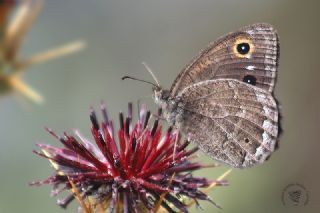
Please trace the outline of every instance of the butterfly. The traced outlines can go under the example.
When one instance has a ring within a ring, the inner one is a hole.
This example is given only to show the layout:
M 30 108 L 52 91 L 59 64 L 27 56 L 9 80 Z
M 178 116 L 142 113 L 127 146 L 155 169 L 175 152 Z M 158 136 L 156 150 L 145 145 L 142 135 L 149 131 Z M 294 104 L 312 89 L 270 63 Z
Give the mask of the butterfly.
M 236 168 L 248 168 L 265 162 L 277 147 L 280 130 L 280 122 L 279 105 L 273 94 L 276 81 L 279 56 L 279 39 L 276 31 L 270 24 L 258 23 L 243 27 L 236 31 L 228 34 L 211 43 L 203 50 L 186 66 L 182 70 L 174 81 L 170 90 L 162 89 L 156 79 L 153 89 L 155 103 L 162 108 L 164 117 L 169 123 L 177 128 L 189 140 L 197 144 L 201 150 L 215 160 Z

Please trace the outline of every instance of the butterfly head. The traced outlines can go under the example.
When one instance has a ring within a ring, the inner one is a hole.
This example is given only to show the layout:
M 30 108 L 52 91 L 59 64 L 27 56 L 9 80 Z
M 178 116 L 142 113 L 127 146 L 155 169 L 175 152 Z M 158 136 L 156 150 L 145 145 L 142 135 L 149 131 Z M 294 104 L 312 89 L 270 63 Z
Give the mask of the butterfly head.
M 170 95 L 170 91 L 165 89 L 163 89 L 160 87 L 154 87 L 153 90 L 153 97 L 154 101 L 158 106 L 158 107 L 162 109 L 162 112 L 161 117 L 165 119 L 169 124 L 174 126 L 176 122 L 177 114 L 178 114 L 177 107 L 179 102 Z
M 168 100 L 170 95 L 170 91 L 169 90 L 165 90 L 158 86 L 154 86 L 153 89 L 153 98 L 156 104 L 157 104 L 162 107 Z

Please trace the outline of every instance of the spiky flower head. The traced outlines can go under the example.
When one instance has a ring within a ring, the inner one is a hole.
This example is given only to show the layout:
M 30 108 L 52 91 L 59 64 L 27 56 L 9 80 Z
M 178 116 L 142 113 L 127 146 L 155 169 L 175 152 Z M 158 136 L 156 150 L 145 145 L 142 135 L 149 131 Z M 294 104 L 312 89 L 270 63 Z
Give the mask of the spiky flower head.
M 196 156 L 193 154 L 199 149 L 195 148 L 188 149 L 189 142 L 180 140 L 179 134 L 170 127 L 162 134 L 162 124 L 158 119 L 154 119 L 153 126 L 149 125 L 151 116 L 150 111 L 146 111 L 144 104 L 138 111 L 138 121 L 134 124 L 132 116 L 132 105 L 129 104 L 127 117 L 120 113 L 120 128 L 116 131 L 112 120 L 109 120 L 106 109 L 102 103 L 101 107 L 103 118 L 103 122 L 99 124 L 95 111 L 91 108 L 90 119 L 92 124 L 91 131 L 94 140 L 94 144 L 75 130 L 77 138 L 66 133 L 62 137 L 47 128 L 50 133 L 62 143 L 63 147 L 59 148 L 43 144 L 38 144 L 41 150 L 35 153 L 50 160 L 57 172 L 45 180 L 31 183 L 31 185 L 53 184 L 52 194 L 56 195 L 65 190 L 69 190 L 70 194 L 66 198 L 57 201 L 59 205 L 66 208 L 70 202 L 76 198 L 80 203 L 83 212 L 115 212 L 152 212 L 163 211 L 174 212 L 179 211 L 188 213 L 188 207 L 191 201 L 196 203 L 200 200 L 207 200 L 216 205 L 200 188 L 205 188 L 214 185 L 222 186 L 226 184 L 224 180 L 211 181 L 202 177 L 194 177 L 193 171 L 208 167 L 198 162 L 193 162 Z

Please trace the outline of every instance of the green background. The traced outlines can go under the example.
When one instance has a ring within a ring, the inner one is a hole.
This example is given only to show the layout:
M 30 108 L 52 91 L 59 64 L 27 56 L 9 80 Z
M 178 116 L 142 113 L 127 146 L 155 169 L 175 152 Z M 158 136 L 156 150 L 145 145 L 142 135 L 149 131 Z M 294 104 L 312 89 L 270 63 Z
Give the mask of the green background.
M 278 81 L 275 93 L 282 105 L 284 135 L 281 136 L 280 148 L 267 163 L 248 170 L 234 170 L 228 177 L 231 186 L 218 188 L 211 193 L 213 199 L 223 206 L 223 210 L 216 209 L 212 204 L 201 202 L 205 212 L 263 212 L 303 212 L 308 213 L 319 212 L 320 204 L 319 134 L 320 108 L 319 94 L 320 84 L 320 67 L 319 50 L 320 26 L 319 1 L 281 0 L 258 1 L 254 0 L 117 0 L 111 1 L 103 0 L 47 0 L 39 18 L 28 35 L 23 47 L 23 55 L 27 56 L 74 39 L 83 38 L 87 40 L 88 48 L 80 53 L 33 67 L 25 73 L 24 79 L 40 92 L 46 99 L 45 105 L 40 106 L 14 96 L 2 97 L 0 101 L 0 213 L 69 212 L 76 212 L 76 205 L 71 206 L 66 212 L 55 205 L 55 198 L 50 198 L 51 187 L 29 187 L 27 183 L 33 180 L 44 179 L 53 172 L 47 161 L 32 154 L 36 142 L 59 144 L 43 130 L 43 126 L 48 125 L 58 132 L 65 130 L 70 132 L 76 127 L 89 137 L 89 106 L 93 105 L 98 109 L 100 98 L 105 100 L 109 110 L 117 120 L 119 110 L 126 110 L 128 101 L 136 101 L 141 98 L 154 110 L 150 86 L 132 81 L 122 82 L 120 78 L 127 74 L 146 79 L 151 79 L 140 62 L 145 61 L 150 65 L 163 86 L 168 89 L 181 68 L 195 55 L 211 41 L 228 32 L 233 31 L 244 25 L 259 22 L 267 22 L 272 24 L 278 29 L 281 46 L 281 55 Z M 309 200 L 307 206 L 297 207 L 283 206 L 281 199 L 283 190 L 289 183 L 301 183 L 308 190 Z M 217 169 L 205 169 L 201 174 L 213 180 L 229 168 L 224 167 Z M 209 162 L 203 154 L 199 154 L 202 160 Z M 192 212 L 200 211 L 193 208 Z

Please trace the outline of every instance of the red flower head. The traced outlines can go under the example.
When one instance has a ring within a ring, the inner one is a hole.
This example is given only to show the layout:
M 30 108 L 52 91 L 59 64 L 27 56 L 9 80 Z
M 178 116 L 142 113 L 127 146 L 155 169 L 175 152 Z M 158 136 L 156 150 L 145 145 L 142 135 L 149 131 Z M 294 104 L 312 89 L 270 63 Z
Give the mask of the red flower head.
M 70 190 L 71 194 L 62 200 L 58 200 L 59 205 L 65 208 L 75 197 L 80 201 L 82 209 L 86 212 L 105 212 L 108 208 L 110 213 L 116 210 L 122 212 L 154 212 L 161 209 L 170 212 L 182 211 L 187 213 L 187 202 L 202 200 L 213 202 L 200 188 L 207 187 L 212 184 L 219 185 L 226 185 L 225 181 L 210 181 L 205 178 L 194 177 L 192 172 L 206 166 L 190 160 L 198 148 L 188 149 L 189 141 L 181 142 L 177 132 L 170 127 L 162 134 L 162 127 L 159 120 L 155 120 L 150 129 L 149 124 L 151 115 L 150 111 L 146 111 L 144 106 L 140 107 L 138 121 L 134 124 L 132 120 L 132 105 L 129 104 L 128 115 L 125 119 L 123 113 L 120 113 L 120 129 L 115 133 L 113 122 L 108 117 L 106 109 L 102 103 L 103 122 L 99 124 L 95 111 L 91 110 L 90 119 L 92 123 L 91 131 L 95 142 L 95 145 L 76 131 L 77 140 L 74 136 L 65 133 L 61 137 L 48 128 L 46 129 L 63 144 L 63 149 L 43 144 L 38 144 L 42 151 L 35 153 L 50 160 L 57 172 L 46 180 L 30 183 L 34 185 L 51 184 L 54 188 L 52 192 L 54 196 L 65 190 Z M 118 141 L 115 140 L 117 133 Z

